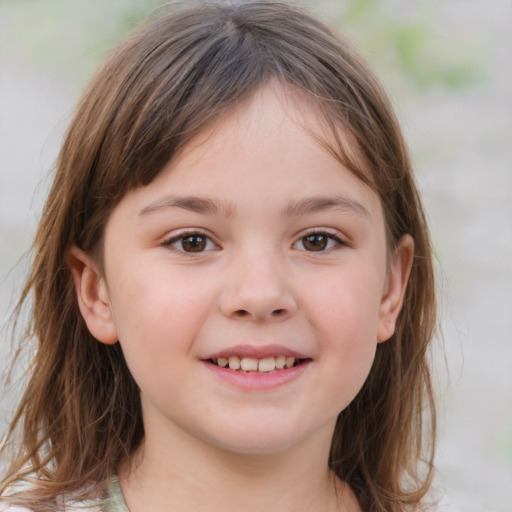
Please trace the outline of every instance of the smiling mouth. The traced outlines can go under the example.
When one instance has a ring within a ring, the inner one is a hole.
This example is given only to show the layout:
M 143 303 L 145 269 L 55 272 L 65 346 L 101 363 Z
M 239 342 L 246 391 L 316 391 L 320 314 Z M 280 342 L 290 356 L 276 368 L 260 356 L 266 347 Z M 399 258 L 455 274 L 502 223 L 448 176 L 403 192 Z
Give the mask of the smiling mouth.
M 227 357 L 222 357 L 210 359 L 209 362 L 221 368 L 242 373 L 268 373 L 286 370 L 299 365 L 306 361 L 306 359 L 301 359 L 289 356 L 280 355 L 273 357 L 258 358 L 233 356 Z

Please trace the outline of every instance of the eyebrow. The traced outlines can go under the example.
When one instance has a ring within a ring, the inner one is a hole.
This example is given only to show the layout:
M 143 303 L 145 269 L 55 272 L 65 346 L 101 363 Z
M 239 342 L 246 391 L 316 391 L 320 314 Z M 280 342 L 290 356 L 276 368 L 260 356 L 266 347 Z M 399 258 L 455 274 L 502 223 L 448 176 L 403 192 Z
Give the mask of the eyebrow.
M 202 214 L 222 214 L 228 217 L 232 216 L 235 208 L 231 203 L 193 196 L 170 196 L 155 202 L 142 209 L 138 216 L 144 216 L 153 213 L 162 209 L 173 208 L 179 208 Z
M 221 214 L 227 217 L 233 216 L 236 208 L 231 202 L 226 202 L 212 199 L 193 196 L 170 196 L 152 203 L 140 211 L 139 216 L 145 216 L 164 209 L 171 208 L 179 208 L 201 214 Z M 353 213 L 361 217 L 369 218 L 370 214 L 366 208 L 359 202 L 343 196 L 338 196 L 328 197 L 320 196 L 307 198 L 296 201 L 290 201 L 284 210 L 284 215 L 289 216 L 300 216 L 327 210 L 340 210 L 344 212 Z
M 362 217 L 369 218 L 371 213 L 359 202 L 343 196 L 322 197 L 315 197 L 307 198 L 297 201 L 290 201 L 285 210 L 286 215 L 295 216 L 305 215 L 325 210 L 330 210 L 332 209 L 355 214 Z

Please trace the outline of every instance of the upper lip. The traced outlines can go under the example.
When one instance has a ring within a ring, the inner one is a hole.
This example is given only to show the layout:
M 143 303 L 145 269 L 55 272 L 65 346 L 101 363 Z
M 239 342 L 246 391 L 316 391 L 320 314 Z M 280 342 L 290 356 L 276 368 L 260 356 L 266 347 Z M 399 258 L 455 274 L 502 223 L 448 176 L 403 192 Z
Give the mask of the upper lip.
M 236 356 L 240 358 L 245 357 L 260 359 L 279 356 L 293 357 L 297 359 L 308 359 L 309 357 L 292 349 L 279 345 L 257 345 L 246 344 L 242 345 L 236 345 L 211 354 L 203 359 L 209 359 L 228 358 L 232 356 Z

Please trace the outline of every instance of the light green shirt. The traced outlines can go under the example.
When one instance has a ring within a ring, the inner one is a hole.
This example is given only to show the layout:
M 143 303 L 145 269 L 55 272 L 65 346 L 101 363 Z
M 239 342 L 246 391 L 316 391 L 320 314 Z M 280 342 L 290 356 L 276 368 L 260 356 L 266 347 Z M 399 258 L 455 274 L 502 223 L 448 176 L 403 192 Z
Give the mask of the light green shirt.
M 103 503 L 102 508 L 102 512 L 130 512 L 125 502 L 119 482 L 117 475 L 112 477 L 109 487 L 109 498 Z

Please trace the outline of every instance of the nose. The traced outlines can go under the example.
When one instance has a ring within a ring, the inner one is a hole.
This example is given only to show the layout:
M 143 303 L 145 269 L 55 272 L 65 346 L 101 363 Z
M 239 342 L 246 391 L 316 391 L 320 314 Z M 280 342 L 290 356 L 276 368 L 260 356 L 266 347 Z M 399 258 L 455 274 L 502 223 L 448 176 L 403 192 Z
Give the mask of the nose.
M 297 309 L 297 303 L 291 288 L 290 280 L 285 269 L 272 258 L 260 254 L 230 268 L 226 285 L 220 297 L 220 307 L 223 314 L 231 319 L 260 322 L 283 321 L 293 316 Z

